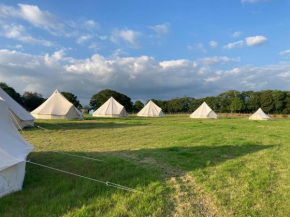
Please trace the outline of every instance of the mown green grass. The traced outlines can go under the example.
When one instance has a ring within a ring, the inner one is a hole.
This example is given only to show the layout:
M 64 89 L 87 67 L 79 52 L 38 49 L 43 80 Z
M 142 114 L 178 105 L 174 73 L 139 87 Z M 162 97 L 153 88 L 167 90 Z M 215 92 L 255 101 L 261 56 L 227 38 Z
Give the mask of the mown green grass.
M 35 124 L 49 130 L 43 130 L 39 128 L 26 129 L 21 133 L 30 143 L 34 145 L 35 149 L 28 157 L 31 161 L 50 166 L 96 179 L 113 182 L 145 192 L 145 194 L 132 193 L 108 187 L 104 185 L 36 166 L 28 164 L 23 190 L 12 194 L 0 199 L 0 216 L 175 216 L 290 216 L 290 190 L 290 119 L 277 119 L 267 122 L 250 121 L 246 118 L 232 117 L 227 117 L 216 120 L 191 119 L 183 115 L 172 116 L 162 118 L 141 118 L 134 116 L 124 119 L 93 118 L 88 116 L 82 121 L 59 120 L 37 120 Z M 64 155 L 53 151 L 60 151 L 105 160 L 100 162 Z

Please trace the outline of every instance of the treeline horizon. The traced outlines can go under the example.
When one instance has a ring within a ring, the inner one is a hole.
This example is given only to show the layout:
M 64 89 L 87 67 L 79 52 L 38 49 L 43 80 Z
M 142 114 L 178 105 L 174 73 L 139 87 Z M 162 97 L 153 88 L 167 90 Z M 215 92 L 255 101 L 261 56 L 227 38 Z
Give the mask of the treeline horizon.
M 197 109 L 204 101 L 217 113 L 254 113 L 258 108 L 262 108 L 267 114 L 290 114 L 290 91 L 271 90 L 253 91 L 244 91 L 230 90 L 215 96 L 210 96 L 196 99 L 196 98 L 184 96 L 180 98 L 179 97 L 169 100 L 150 99 L 160 107 L 161 107 L 164 113 L 190 113 Z M 95 94 L 91 97 L 90 104 L 83 107 L 75 94 L 67 92 L 61 92 L 65 97 L 78 108 L 95 109 L 99 108 L 105 101 L 112 96 L 120 103 L 124 106 L 129 113 L 135 113 L 140 111 L 144 107 L 144 103 L 138 100 L 133 103 L 130 97 L 126 96 L 126 95 L 113 90 L 105 89 Z M 33 110 L 43 103 L 46 99 L 40 93 L 32 92 L 24 92 L 23 95 L 16 92 L 14 88 L 0 81 L 0 87 L 16 101 L 29 111 Z

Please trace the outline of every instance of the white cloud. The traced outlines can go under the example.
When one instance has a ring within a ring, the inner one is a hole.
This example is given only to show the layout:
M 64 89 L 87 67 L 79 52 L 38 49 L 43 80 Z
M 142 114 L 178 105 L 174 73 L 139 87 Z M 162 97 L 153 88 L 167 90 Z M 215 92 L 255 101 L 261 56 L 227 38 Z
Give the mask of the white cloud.
M 23 49 L 23 46 L 19 44 L 18 44 L 14 46 L 16 47 L 14 48 L 19 49 Z
M 93 20 L 86 20 L 84 23 L 85 27 L 89 30 L 94 30 L 99 28 L 100 27 L 99 23 L 98 23 Z
M 205 80 L 205 82 L 215 82 L 221 79 L 221 77 L 217 76 L 215 77 L 209 77 L 203 80 Z
M 94 37 L 91 35 L 83 35 L 81 36 L 75 41 L 79 44 L 81 44 L 87 41 L 88 41 Z
M 212 48 L 217 48 L 219 46 L 218 42 L 214 41 L 210 41 L 209 44 Z
M 125 28 L 125 29 L 118 30 L 120 29 L 115 29 L 112 33 L 110 38 L 112 42 L 116 43 L 117 44 L 121 42 L 119 41 L 125 41 L 127 43 L 132 47 L 136 48 L 140 47 L 140 45 L 137 39 L 141 34 L 141 33 L 136 31 Z
M 193 45 L 195 46 L 189 46 L 191 45 L 187 46 L 187 48 L 190 52 L 192 50 L 196 50 L 200 51 L 205 54 L 207 53 L 207 51 L 202 43 L 198 43 L 198 44 Z
M 56 31 L 61 31 L 64 27 L 64 25 L 57 20 L 56 16 L 47 11 L 44 11 L 40 10 L 38 6 L 34 5 L 22 4 L 18 4 L 19 8 L 16 8 L 12 6 L 7 6 L 1 3 L 0 8 L 0 17 L 10 18 L 9 17 L 15 18 L 22 19 L 28 22 L 37 27 L 39 27 L 45 29 L 49 31 L 53 34 L 57 34 Z
M 170 32 L 169 27 L 170 29 L 170 23 L 166 23 L 157 25 L 153 26 L 149 26 L 147 27 L 153 30 L 159 35 L 164 35 L 169 33 Z
M 252 3 L 265 2 L 269 2 L 273 0 L 241 0 L 242 3 Z
M 185 59 L 182 59 L 178 60 L 164 61 L 159 63 L 160 66 L 165 69 L 166 68 L 176 68 L 185 67 L 189 66 L 191 62 L 188 60 Z
M 23 42 L 33 44 L 38 44 L 49 47 L 54 46 L 55 46 L 55 43 L 50 41 L 45 40 L 40 38 L 35 38 L 26 32 L 26 28 L 24 26 L 15 24 L 7 25 L 9 24 L 5 24 L 3 25 L 2 26 L 2 32 L 0 32 L 0 36 L 4 36 L 4 37 L 17 40 Z
M 290 79 L 290 71 L 288 72 L 278 74 L 278 76 L 282 77 L 287 78 L 289 77 Z
M 102 40 L 105 40 L 109 37 L 105 36 L 100 36 L 98 37 Z
M 241 36 L 242 34 L 242 32 L 241 31 L 237 31 L 233 33 L 232 36 L 233 38 L 237 38 Z
M 248 37 L 245 39 L 247 44 L 247 46 L 255 46 L 263 44 L 267 42 L 268 41 L 266 37 L 262 36 L 255 36 L 253 37 Z
M 281 56 L 290 56 L 290 49 L 288 50 L 286 50 L 279 53 Z
M 244 41 L 240 40 L 241 41 L 233 42 L 228 44 L 223 47 L 225 49 L 229 49 L 240 48 L 244 47 Z
M 159 62 L 151 56 L 130 57 L 110 56 L 109 58 L 96 54 L 89 58 L 83 59 L 77 59 L 66 56 L 64 50 L 57 51 L 51 55 L 46 54 L 45 56 L 33 55 L 15 51 L 5 50 L 0 50 L 0 80 L 6 82 L 20 92 L 27 91 L 36 91 L 42 93 L 47 98 L 55 88 L 65 91 L 73 92 L 81 99 L 82 103 L 88 103 L 91 96 L 102 89 L 109 88 L 125 93 L 133 99 L 148 99 L 152 98 L 161 99 L 167 99 L 185 95 L 196 97 L 200 97 L 210 95 L 215 95 L 230 89 L 243 90 L 250 89 L 254 90 L 267 89 L 289 89 L 290 85 L 287 78 L 290 76 L 290 63 L 283 63 L 260 67 L 249 66 L 237 67 L 227 70 L 220 70 L 216 71 L 209 65 L 201 65 L 195 61 L 184 59 L 171 60 Z M 222 58 L 227 61 L 227 58 Z
M 197 61 L 205 65 L 215 65 L 224 63 L 239 62 L 240 60 L 240 58 L 231 58 L 224 56 L 216 56 L 212 57 L 209 57 L 200 59 Z

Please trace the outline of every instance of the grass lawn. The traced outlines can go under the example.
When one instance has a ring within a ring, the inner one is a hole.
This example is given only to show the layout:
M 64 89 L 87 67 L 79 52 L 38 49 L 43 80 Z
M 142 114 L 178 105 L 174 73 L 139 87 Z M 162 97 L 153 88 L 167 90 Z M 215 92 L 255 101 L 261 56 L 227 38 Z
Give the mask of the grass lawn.
M 290 119 L 277 119 L 270 121 L 250 121 L 244 117 L 223 117 L 218 120 L 191 119 L 184 115 L 169 115 L 164 118 L 142 118 L 134 116 L 124 119 L 93 118 L 88 116 L 83 121 L 57 120 L 37 120 L 35 124 L 49 130 L 43 130 L 39 128 L 25 129 L 22 135 L 36 148 L 28 157 L 31 161 L 97 179 L 116 183 L 145 192 L 145 194 L 132 193 L 110 187 L 94 182 L 33 165 L 27 163 L 25 183 L 22 191 L 14 193 L 0 199 L 0 216 L 102 216 L 241 216 L 290 216 Z M 101 162 L 64 155 L 54 151 L 58 151 L 105 160 Z

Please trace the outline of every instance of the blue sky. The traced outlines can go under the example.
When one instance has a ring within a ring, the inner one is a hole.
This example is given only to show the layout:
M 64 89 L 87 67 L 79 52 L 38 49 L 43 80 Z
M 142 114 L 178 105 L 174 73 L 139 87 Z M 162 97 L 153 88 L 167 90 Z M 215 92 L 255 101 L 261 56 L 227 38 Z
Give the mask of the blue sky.
M 229 89 L 248 90 L 277 89 L 290 90 L 290 12 L 290 2 L 285 0 L 251 0 L 155 1 L 151 0 L 143 1 L 51 1 L 1 1 L 0 8 L 0 80 L 14 86 L 19 92 L 28 91 L 37 91 L 47 97 L 57 88 L 63 91 L 70 91 L 77 94 L 83 104 L 88 104 L 91 95 L 105 88 L 110 88 L 125 93 L 134 100 L 140 99 L 145 101 L 151 98 L 166 99 L 185 96 L 200 97 L 218 94 Z

